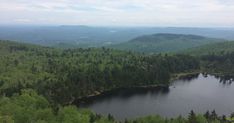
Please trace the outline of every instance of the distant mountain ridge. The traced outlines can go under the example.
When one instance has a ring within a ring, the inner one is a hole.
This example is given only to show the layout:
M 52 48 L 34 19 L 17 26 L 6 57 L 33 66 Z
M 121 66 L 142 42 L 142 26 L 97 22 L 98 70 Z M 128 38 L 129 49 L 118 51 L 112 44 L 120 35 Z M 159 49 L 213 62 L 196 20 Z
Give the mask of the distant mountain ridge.
M 48 46 L 53 46 L 61 43 L 70 44 L 79 47 L 80 44 L 84 44 L 88 47 L 94 47 L 105 46 L 111 44 L 115 44 L 128 41 L 139 36 L 160 33 L 186 34 L 199 35 L 207 37 L 227 39 L 234 40 L 234 29 L 224 28 L 196 28 L 174 27 L 97 27 L 93 26 L 73 25 L 64 25 L 60 26 L 0 26 L 0 40 L 10 40 L 38 44 Z
M 207 44 L 212 43 L 225 41 L 224 39 L 220 39 L 210 38 L 205 37 L 196 35 L 176 34 L 162 33 L 158 33 L 160 34 L 147 35 L 141 36 L 133 39 L 127 42 L 122 43 L 110 46 L 110 47 L 123 50 L 127 50 L 139 52 L 152 53 L 171 52 L 176 52 L 191 48 Z
M 148 42 L 152 42 L 166 40 L 174 40 L 180 38 L 181 38 L 181 40 L 193 39 L 202 40 L 206 38 L 202 36 L 187 34 L 189 35 L 185 34 L 178 34 L 162 33 L 159 33 L 151 35 L 146 35 L 135 38 L 129 41 L 132 42 L 137 42 L 141 41 Z

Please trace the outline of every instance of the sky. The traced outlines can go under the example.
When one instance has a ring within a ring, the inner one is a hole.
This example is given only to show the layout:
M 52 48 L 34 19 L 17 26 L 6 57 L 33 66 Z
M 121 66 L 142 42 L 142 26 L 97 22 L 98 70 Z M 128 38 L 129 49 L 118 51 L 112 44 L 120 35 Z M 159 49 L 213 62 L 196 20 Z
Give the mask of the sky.
M 234 27 L 234 0 L 0 0 L 0 24 L 3 25 L 82 25 L 105 26 L 169 26 L 192 27 Z

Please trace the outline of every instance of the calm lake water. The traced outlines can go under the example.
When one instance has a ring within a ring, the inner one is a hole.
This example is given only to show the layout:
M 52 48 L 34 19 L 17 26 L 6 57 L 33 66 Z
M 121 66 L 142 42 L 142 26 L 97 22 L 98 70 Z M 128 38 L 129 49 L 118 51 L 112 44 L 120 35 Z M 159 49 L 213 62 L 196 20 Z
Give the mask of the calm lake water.
M 80 104 L 80 107 L 88 108 L 97 113 L 103 115 L 112 114 L 115 118 L 119 120 L 128 119 L 150 115 L 154 115 L 158 114 L 165 117 L 173 117 L 181 115 L 187 116 L 187 115 L 192 109 L 197 113 L 204 113 L 208 110 L 215 110 L 220 115 L 224 114 L 227 115 L 234 112 L 234 85 L 231 83 L 232 79 L 224 80 L 214 76 L 209 75 L 205 76 L 201 74 L 194 75 L 195 76 L 178 80 L 173 82 L 169 88 L 139 89 L 120 89 L 104 95 L 93 98 L 82 104 Z

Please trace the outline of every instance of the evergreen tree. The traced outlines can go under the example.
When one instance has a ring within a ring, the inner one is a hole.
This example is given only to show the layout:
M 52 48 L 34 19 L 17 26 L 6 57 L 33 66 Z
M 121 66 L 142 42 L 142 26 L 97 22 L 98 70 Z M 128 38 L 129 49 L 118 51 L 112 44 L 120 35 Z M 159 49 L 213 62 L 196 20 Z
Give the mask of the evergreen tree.
M 190 123 L 197 123 L 196 116 L 196 115 L 192 109 L 190 113 L 189 112 L 188 121 Z

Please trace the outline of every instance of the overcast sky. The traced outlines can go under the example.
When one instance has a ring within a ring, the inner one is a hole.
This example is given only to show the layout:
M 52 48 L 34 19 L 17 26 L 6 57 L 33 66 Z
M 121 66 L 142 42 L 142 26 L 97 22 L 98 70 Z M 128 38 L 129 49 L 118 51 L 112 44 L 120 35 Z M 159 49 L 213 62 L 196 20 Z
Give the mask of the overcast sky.
M 3 25 L 21 24 L 36 25 L 84 25 L 107 26 L 162 26 L 207 27 L 234 27 L 234 0 L 0 0 L 0 24 Z

